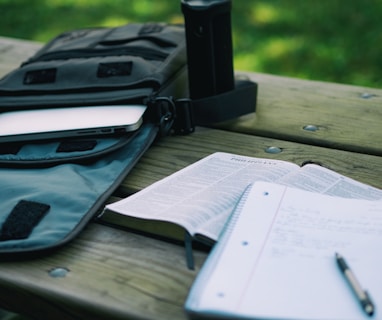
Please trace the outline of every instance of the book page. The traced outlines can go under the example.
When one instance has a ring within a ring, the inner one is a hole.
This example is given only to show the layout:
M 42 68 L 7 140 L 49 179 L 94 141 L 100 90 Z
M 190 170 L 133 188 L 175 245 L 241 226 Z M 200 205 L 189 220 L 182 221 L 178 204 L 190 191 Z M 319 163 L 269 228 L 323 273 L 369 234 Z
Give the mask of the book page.
M 189 166 L 129 197 L 106 207 L 108 209 L 123 214 L 145 219 L 162 220 L 179 224 L 188 230 L 190 234 L 201 233 L 208 238 L 216 241 L 228 218 L 247 186 L 254 181 L 260 180 L 265 181 L 274 181 L 300 168 L 296 165 L 288 162 L 248 157 L 225 153 L 215 153 Z
M 226 153 L 215 153 L 159 181 L 139 192 L 123 200 L 106 206 L 106 209 L 125 215 L 143 219 L 167 221 L 180 225 L 187 230 L 193 237 L 197 234 L 214 241 L 218 239 L 220 233 L 238 201 L 247 186 L 256 181 L 268 181 L 326 194 L 352 198 L 375 199 L 382 199 L 382 191 L 344 176 L 318 165 L 307 165 L 301 168 L 294 164 L 284 161 L 249 157 Z
M 323 195 L 266 183 L 255 183 L 239 211 L 233 215 L 233 227 L 227 229 L 209 257 L 200 274 L 203 281 L 199 281 L 199 275 L 186 304 L 186 309 L 190 312 L 199 312 L 203 314 L 216 314 L 234 317 L 245 317 L 267 319 L 342 320 L 369 319 L 360 306 L 338 268 L 335 261 L 335 251 L 344 256 L 363 287 L 367 289 L 377 309 L 374 319 L 379 319 L 382 302 L 382 278 L 379 273 L 382 262 L 382 202 L 348 199 Z
M 377 200 L 382 199 L 382 190 L 373 187 L 359 182 L 328 169 L 318 165 L 310 164 L 302 167 L 301 169 L 281 178 L 278 182 L 287 185 L 314 192 L 316 192 L 339 197 L 360 199 L 373 200 Z

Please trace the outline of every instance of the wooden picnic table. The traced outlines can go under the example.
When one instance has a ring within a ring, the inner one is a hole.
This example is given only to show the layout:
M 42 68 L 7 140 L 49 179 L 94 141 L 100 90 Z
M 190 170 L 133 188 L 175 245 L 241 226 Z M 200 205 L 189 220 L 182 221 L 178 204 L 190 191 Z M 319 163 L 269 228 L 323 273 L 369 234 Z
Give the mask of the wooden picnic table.
M 117 190 L 115 199 L 125 197 L 214 152 L 221 151 L 263 158 L 286 160 L 300 165 L 307 161 L 314 161 L 342 174 L 382 189 L 382 90 L 378 89 L 300 79 L 248 72 L 237 72 L 258 83 L 259 89 L 257 108 L 256 112 L 210 128 L 197 127 L 196 132 L 187 136 L 171 136 L 160 139 L 149 149 Z M 17 261 L 0 262 L 0 307 L 37 319 L 186 319 L 183 307 L 189 289 L 209 252 L 201 250 L 194 250 L 195 270 L 189 270 L 186 265 L 183 246 L 92 222 L 85 229 L 75 240 L 53 253 L 40 258 Z M 41 47 L 41 43 L 0 37 L 0 76 L 11 70 Z

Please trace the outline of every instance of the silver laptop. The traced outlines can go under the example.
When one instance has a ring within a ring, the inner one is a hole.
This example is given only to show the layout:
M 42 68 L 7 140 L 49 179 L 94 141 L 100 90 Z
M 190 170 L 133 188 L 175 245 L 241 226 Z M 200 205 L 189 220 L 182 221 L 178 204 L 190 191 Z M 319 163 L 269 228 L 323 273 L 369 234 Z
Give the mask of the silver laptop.
M 127 133 L 137 130 L 142 124 L 142 117 L 147 107 L 143 105 L 120 105 L 116 106 L 102 106 L 80 107 L 54 108 L 16 111 L 0 113 L 0 143 L 17 142 L 35 140 L 42 140 L 58 138 L 69 138 L 87 136 L 110 135 Z

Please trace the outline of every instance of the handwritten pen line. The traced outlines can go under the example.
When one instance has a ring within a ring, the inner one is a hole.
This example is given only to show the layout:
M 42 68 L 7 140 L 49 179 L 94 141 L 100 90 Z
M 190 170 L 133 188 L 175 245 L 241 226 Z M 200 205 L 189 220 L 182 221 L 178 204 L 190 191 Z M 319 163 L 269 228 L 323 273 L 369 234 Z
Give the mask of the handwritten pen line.
M 335 256 L 337 264 L 341 272 L 344 276 L 358 300 L 366 314 L 370 316 L 374 315 L 375 307 L 367 291 L 363 290 L 359 282 L 352 271 L 349 267 L 345 260 L 340 254 L 336 253 Z

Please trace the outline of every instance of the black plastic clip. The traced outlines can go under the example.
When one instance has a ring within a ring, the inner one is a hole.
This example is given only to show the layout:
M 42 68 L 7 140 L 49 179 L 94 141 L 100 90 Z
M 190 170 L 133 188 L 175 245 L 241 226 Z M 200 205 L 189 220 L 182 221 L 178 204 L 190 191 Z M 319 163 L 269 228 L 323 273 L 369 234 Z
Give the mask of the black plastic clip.
M 175 101 L 172 97 L 154 97 L 148 103 L 149 108 L 151 111 L 151 117 L 159 127 L 161 137 L 172 133 L 180 135 L 184 135 L 189 134 L 195 131 L 195 126 L 193 106 L 191 99 L 179 99 Z
M 153 113 L 153 117 L 159 127 L 161 137 L 169 134 L 171 130 L 175 120 L 176 116 L 176 107 L 174 101 L 171 97 L 157 97 L 150 100 L 148 104 Z

